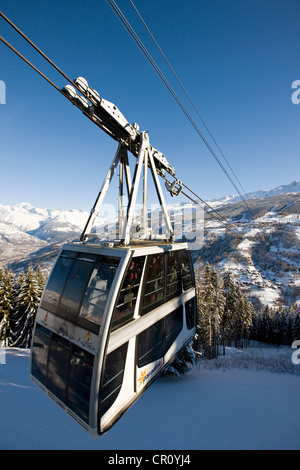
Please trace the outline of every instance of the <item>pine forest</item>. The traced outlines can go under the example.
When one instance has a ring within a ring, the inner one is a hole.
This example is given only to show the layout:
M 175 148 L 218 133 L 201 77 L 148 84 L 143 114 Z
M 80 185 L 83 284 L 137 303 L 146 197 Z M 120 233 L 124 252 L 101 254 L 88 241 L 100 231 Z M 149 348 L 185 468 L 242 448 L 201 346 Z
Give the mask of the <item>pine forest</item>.
M 300 337 L 300 308 L 295 306 L 272 308 L 268 306 L 259 308 L 251 303 L 243 292 L 233 273 L 229 272 L 220 274 L 207 263 L 205 267 L 195 269 L 197 300 L 197 331 L 192 348 L 196 355 L 201 355 L 207 358 L 215 358 L 219 355 L 224 355 L 226 346 L 241 348 L 247 347 L 251 341 L 257 341 L 278 346 L 285 345 L 291 345 L 294 340 Z M 26 272 L 15 274 L 9 269 L 0 270 L 0 344 L 5 347 L 30 348 L 34 321 L 38 306 L 47 277 L 39 268 L 30 267 Z

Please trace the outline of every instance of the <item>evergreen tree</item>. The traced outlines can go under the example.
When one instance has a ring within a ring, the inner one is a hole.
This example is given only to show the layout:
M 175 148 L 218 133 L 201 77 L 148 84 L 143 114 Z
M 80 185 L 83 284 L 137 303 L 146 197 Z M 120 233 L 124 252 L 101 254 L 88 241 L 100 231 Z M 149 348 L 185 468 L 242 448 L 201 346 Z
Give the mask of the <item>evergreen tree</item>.
M 224 313 L 225 303 L 225 299 L 223 291 L 223 282 L 218 274 L 215 270 L 211 270 L 211 279 L 213 287 L 213 295 L 211 312 L 213 329 L 215 348 L 215 355 L 218 356 L 220 341 L 221 343 L 221 330 L 222 320 Z
M 30 267 L 25 275 L 22 273 L 20 277 L 22 282 L 20 286 L 16 304 L 14 311 L 11 317 L 10 325 L 11 329 L 11 337 L 10 346 L 17 347 L 29 348 L 31 343 L 32 331 L 37 310 L 42 291 L 42 286 L 39 281 L 36 273 L 32 267 Z
M 229 271 L 224 274 L 223 279 L 224 293 L 225 301 L 223 317 L 222 322 L 222 330 L 223 354 L 225 354 L 225 346 L 230 345 L 235 336 L 235 331 L 236 327 L 235 323 L 237 319 L 236 310 L 237 309 L 238 295 L 237 289 L 232 273 Z
M 292 324 L 293 335 L 292 340 L 290 343 L 286 343 L 291 345 L 294 340 L 300 339 L 300 309 L 297 309 L 293 315 Z
M 243 329 L 242 334 L 244 342 L 244 346 L 248 346 L 250 337 L 253 320 L 254 313 L 254 309 L 252 304 L 244 294 L 243 296 Z
M 47 279 L 47 275 L 46 273 L 45 275 L 39 265 L 36 270 L 36 278 L 38 286 L 39 295 L 41 296 Z
M 286 333 L 286 318 L 287 312 L 281 308 L 276 311 L 275 311 L 272 318 L 272 334 L 274 342 L 277 346 L 284 344 Z
M 203 273 L 203 280 L 199 288 L 197 299 L 198 321 L 198 348 L 202 347 L 204 351 L 204 355 L 210 358 L 217 357 L 220 337 L 220 324 L 223 311 L 224 300 L 221 291 L 219 278 L 216 272 L 212 270 L 209 264 L 207 264 Z
M 234 318 L 233 322 L 234 324 L 234 333 L 235 347 L 243 347 L 248 346 L 251 324 L 252 326 L 252 304 L 248 300 L 245 295 L 242 294 L 239 286 L 237 284 L 237 300 Z
M 284 329 L 283 344 L 290 345 L 291 345 L 294 339 L 300 339 L 300 337 L 295 338 L 294 335 L 294 326 L 295 328 L 294 318 L 295 316 L 294 309 L 293 307 L 288 310 L 284 316 L 283 323 L 284 321 Z
M 196 357 L 195 353 L 193 349 L 190 345 L 187 345 L 175 358 L 173 362 L 169 365 L 167 367 L 164 372 L 165 375 L 182 375 L 190 371 L 195 365 L 196 361 Z
M 13 310 L 14 302 L 14 277 L 11 270 L 5 269 L 5 272 L 1 271 L 0 290 L 0 340 L 4 346 L 8 345 L 10 334 L 10 317 Z

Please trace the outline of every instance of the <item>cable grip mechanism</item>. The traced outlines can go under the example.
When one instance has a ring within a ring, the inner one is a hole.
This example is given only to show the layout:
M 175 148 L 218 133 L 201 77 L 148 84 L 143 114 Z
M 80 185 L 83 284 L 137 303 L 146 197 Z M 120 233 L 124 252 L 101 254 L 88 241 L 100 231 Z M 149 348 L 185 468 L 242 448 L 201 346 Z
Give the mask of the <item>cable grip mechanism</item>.
M 182 182 L 177 179 L 175 179 L 173 183 L 172 183 L 167 180 L 165 182 L 165 186 L 166 188 L 170 193 L 172 197 L 177 196 L 179 195 L 182 189 Z

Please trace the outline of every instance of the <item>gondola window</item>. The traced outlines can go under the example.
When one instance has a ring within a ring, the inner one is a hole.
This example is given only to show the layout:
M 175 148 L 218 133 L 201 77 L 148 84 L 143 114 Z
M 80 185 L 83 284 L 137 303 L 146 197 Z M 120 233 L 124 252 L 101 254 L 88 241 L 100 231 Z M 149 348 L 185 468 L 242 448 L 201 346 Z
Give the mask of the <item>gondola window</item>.
M 119 259 L 103 256 L 67 251 L 63 251 L 52 273 L 43 298 L 42 304 L 42 308 L 58 315 L 98 334 L 107 298 L 119 264 Z
M 105 257 L 102 257 L 95 265 L 87 288 L 85 294 L 79 316 L 86 320 L 100 325 L 111 286 L 115 276 L 118 265 L 118 261 L 114 259 Z
M 39 380 L 41 384 L 46 385 L 47 377 L 47 367 L 49 346 L 50 344 L 51 332 L 47 329 L 39 325 L 36 330 L 32 347 L 32 374 Z
M 172 252 L 167 253 L 167 272 L 166 283 L 167 281 L 166 292 L 167 298 L 168 300 L 178 295 L 180 295 L 182 290 L 181 285 L 180 259 L 179 254 L 181 253 L 177 251 Z
M 92 355 L 78 347 L 73 346 L 73 349 L 70 361 L 69 377 L 68 382 L 68 406 L 80 417 L 87 422 L 89 417 L 89 409 L 90 391 L 92 375 L 93 359 Z
M 181 306 L 171 313 L 165 318 L 165 352 L 167 352 L 179 334 L 182 329 L 183 325 L 183 307 Z
M 112 331 L 122 326 L 130 321 L 133 317 L 135 307 L 136 303 L 141 279 L 145 259 L 144 255 L 143 257 L 136 257 L 131 260 L 123 282 L 123 283 L 114 313 L 113 318 Z
M 190 330 L 196 326 L 196 297 L 195 297 L 191 299 L 185 304 L 186 320 L 186 324 L 188 329 Z
M 181 273 L 183 288 L 185 291 L 194 286 L 194 282 L 193 275 L 192 276 L 190 261 L 188 255 L 186 251 L 181 250 L 180 253 L 180 265 Z
M 100 394 L 100 413 L 102 417 L 105 413 L 112 405 L 116 399 L 121 389 L 123 379 L 126 357 L 127 353 L 128 343 L 123 344 L 123 345 L 112 352 L 106 357 L 105 366 L 103 376 L 103 382 Z
M 146 283 L 144 297 L 144 309 L 143 313 L 145 313 L 156 306 L 157 306 L 164 302 L 165 286 L 164 277 L 165 279 L 165 267 L 164 258 L 163 254 L 161 255 L 154 255 L 149 256 L 147 272 L 146 273 Z
M 164 353 L 164 338 L 165 330 L 164 326 L 166 320 L 162 319 L 151 326 L 141 333 L 138 337 L 138 367 L 142 367 L 163 357 Z
M 49 310 L 54 313 L 57 313 L 59 302 L 71 268 L 77 253 L 73 251 L 63 250 L 61 254 L 55 265 L 54 269 L 49 279 L 45 293 L 43 299 L 43 305 L 42 305 L 45 310 Z

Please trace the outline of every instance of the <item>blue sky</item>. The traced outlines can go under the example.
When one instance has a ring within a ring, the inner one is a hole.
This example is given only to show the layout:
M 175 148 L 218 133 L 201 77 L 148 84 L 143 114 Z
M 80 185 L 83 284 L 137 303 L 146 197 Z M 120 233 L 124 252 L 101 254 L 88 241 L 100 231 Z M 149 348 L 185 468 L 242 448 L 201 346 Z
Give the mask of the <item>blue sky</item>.
M 134 0 L 135 4 L 199 111 L 246 192 L 272 188 L 299 179 L 300 106 L 292 103 L 292 82 L 300 79 L 300 0 Z M 181 180 L 206 200 L 237 192 L 164 85 L 105 0 L 1 0 L 1 10 L 71 78 L 83 75 L 102 97 L 115 103 L 130 122 L 137 122 L 142 130 L 148 130 L 152 145 L 164 153 Z M 6 104 L 0 104 L 0 157 L 1 161 L 0 204 L 12 205 L 25 201 L 39 207 L 90 210 L 118 145 L 88 120 L 81 113 L 0 42 L 0 79 L 6 84 Z M 128 0 L 116 1 L 192 116 L 197 117 L 151 40 Z M 39 56 L 1 17 L 0 34 L 25 55 L 61 88 L 67 82 Z M 207 135 L 200 121 L 198 126 Z

